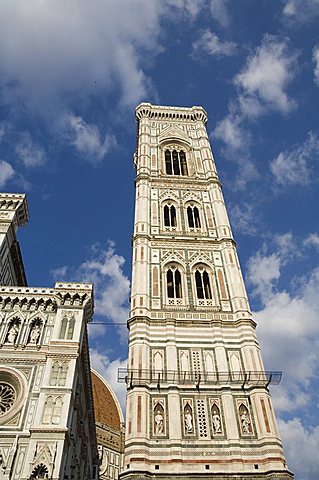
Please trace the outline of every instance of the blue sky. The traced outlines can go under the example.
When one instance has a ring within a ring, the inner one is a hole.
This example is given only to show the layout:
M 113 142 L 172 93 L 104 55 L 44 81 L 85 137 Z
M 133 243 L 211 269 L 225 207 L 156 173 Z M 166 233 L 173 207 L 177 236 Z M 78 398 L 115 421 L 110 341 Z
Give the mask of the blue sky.
M 0 7 L 0 187 L 3 191 L 28 193 L 30 224 L 19 232 L 29 285 L 51 286 L 55 280 L 90 280 L 96 282 L 96 320 L 110 325 L 89 326 L 92 351 L 92 364 L 107 378 L 122 399 L 124 390 L 115 381 L 117 368 L 125 365 L 127 346 L 125 325 L 128 306 L 134 195 L 134 172 L 132 162 L 136 136 L 134 108 L 140 101 L 181 106 L 203 105 L 209 114 L 208 129 L 234 232 L 267 369 L 283 369 L 283 382 L 272 391 L 289 466 L 300 480 L 318 479 L 319 473 L 318 375 L 319 289 L 318 163 L 319 159 L 318 107 L 319 103 L 319 0 L 68 0 L 32 0 L 2 0 Z

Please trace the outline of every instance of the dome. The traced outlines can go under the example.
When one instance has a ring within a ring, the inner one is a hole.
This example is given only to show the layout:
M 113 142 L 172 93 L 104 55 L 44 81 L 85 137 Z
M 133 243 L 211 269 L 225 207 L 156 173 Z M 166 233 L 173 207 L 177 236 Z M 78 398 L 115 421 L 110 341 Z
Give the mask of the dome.
M 117 430 L 120 430 L 123 419 L 123 415 L 117 398 L 110 386 L 103 377 L 93 370 L 91 370 L 94 409 L 95 417 L 95 421 L 99 423 L 113 428 Z

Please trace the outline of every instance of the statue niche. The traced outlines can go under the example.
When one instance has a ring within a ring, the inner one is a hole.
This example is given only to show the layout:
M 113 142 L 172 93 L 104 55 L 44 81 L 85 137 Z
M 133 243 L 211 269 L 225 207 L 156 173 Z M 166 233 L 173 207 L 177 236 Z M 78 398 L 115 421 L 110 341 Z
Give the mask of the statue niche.
M 18 319 L 13 319 L 10 323 L 7 334 L 5 343 L 10 344 L 15 344 L 16 342 L 20 327 L 20 320 Z
M 35 345 L 38 343 L 41 332 L 42 322 L 40 319 L 35 319 L 31 324 L 28 340 L 28 342 L 26 343 Z
M 161 403 L 157 403 L 154 408 L 153 414 L 154 414 L 154 422 L 153 430 L 155 435 L 161 434 L 165 434 L 165 421 L 164 409 Z
M 188 402 L 185 406 L 184 409 L 184 423 L 185 433 L 188 434 L 193 433 L 193 420 L 192 409 Z
M 213 431 L 214 435 L 218 434 L 222 434 L 222 424 L 221 419 L 220 410 L 216 403 L 213 403 L 212 407 L 211 408 L 212 419 Z
M 251 420 L 248 408 L 243 404 L 242 403 L 239 407 L 239 416 L 241 425 L 242 433 L 245 434 L 253 434 Z

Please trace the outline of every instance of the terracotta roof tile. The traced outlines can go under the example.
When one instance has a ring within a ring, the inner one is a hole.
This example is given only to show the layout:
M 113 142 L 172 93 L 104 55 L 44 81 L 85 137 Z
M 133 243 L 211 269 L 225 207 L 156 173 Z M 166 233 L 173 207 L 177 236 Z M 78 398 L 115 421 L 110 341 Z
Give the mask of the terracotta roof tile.
M 114 428 L 120 430 L 120 415 L 116 404 L 110 390 L 104 382 L 93 372 L 91 372 L 93 395 L 93 399 L 95 415 L 95 420 L 103 424 Z

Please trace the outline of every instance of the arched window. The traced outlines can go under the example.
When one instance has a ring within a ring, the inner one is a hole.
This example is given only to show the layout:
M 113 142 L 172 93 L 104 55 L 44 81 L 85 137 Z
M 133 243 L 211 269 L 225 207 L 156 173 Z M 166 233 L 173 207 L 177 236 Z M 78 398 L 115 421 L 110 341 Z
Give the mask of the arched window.
M 57 397 L 54 402 L 53 407 L 51 422 L 56 425 L 59 424 L 62 411 L 63 401 L 61 397 Z
M 164 208 L 164 223 L 165 227 L 175 227 L 177 226 L 176 211 L 175 206 L 173 205 L 165 205 Z
M 50 386 L 65 386 L 68 368 L 68 364 L 65 362 L 61 364 L 61 363 L 57 361 L 53 363 L 51 372 L 50 381 Z
M 62 319 L 59 337 L 59 339 L 63 339 L 72 340 L 73 338 L 74 331 L 75 325 L 75 321 L 74 317 L 68 318 L 69 317 L 65 317 Z
M 187 209 L 188 224 L 190 228 L 201 228 L 200 218 L 199 213 L 197 206 L 188 206 Z
M 50 386 L 56 386 L 58 382 L 59 373 L 60 367 L 60 363 L 58 362 L 54 362 L 52 368 L 50 378 Z
M 209 276 L 206 270 L 199 270 L 197 269 L 195 273 L 195 278 L 197 297 L 199 299 L 211 300 L 212 296 L 210 282 Z
M 179 151 L 175 150 L 171 151 L 167 149 L 165 152 L 165 157 L 166 175 L 178 175 L 187 176 L 188 174 L 186 158 L 185 152 L 183 150 Z
M 189 372 L 189 356 L 188 351 L 182 351 L 180 354 L 180 363 L 181 371 L 184 372 Z
M 48 397 L 47 397 L 44 408 L 42 424 L 50 424 L 51 422 L 51 420 L 53 408 L 54 397 L 50 396 Z
M 67 363 L 63 363 L 61 366 L 60 371 L 59 382 L 57 383 L 61 386 L 65 386 L 67 375 L 68 369 L 68 365 Z
M 75 324 L 75 320 L 74 317 L 71 317 L 69 321 L 69 323 L 67 333 L 67 338 L 68 340 L 72 340 L 74 331 Z
M 161 371 L 159 372 L 163 371 L 163 356 L 161 352 L 155 352 L 153 360 L 154 370 L 158 372 Z
M 206 352 L 205 355 L 205 363 L 206 371 L 210 373 L 214 373 L 215 371 L 215 366 L 213 354 L 209 352 Z
M 171 152 L 168 150 L 166 150 L 165 153 L 165 157 L 166 173 L 167 175 L 171 175 L 173 174 L 172 167 L 171 156 Z
M 45 424 L 55 424 L 55 425 L 59 424 L 61 416 L 62 411 L 63 401 L 62 397 L 58 396 L 59 397 L 49 396 L 48 396 L 45 403 L 42 423 Z
M 180 151 L 179 153 L 180 159 L 180 163 L 181 173 L 183 176 L 187 176 L 188 175 L 186 159 L 185 153 L 184 151 Z
M 175 149 L 172 153 L 173 167 L 173 171 L 174 175 L 180 175 L 181 173 L 179 161 L 179 157 L 177 152 Z
M 173 298 L 175 299 L 182 298 L 182 293 L 181 276 L 180 271 L 176 268 L 171 267 L 167 272 L 167 294 L 168 298 Z
M 59 337 L 60 339 L 64 339 L 65 338 L 66 330 L 68 322 L 68 319 L 65 317 L 62 319 L 60 332 Z

